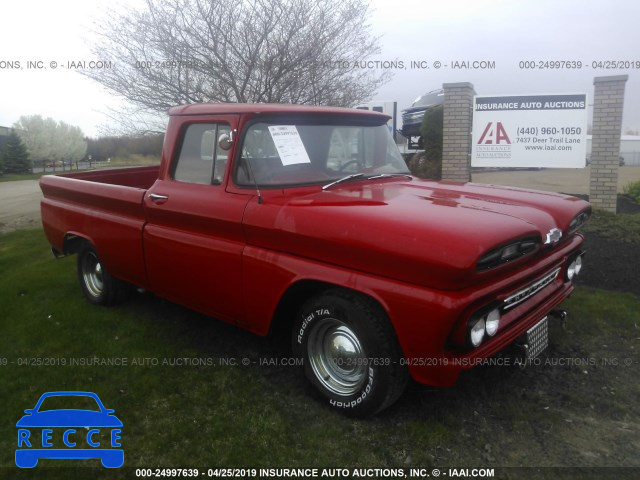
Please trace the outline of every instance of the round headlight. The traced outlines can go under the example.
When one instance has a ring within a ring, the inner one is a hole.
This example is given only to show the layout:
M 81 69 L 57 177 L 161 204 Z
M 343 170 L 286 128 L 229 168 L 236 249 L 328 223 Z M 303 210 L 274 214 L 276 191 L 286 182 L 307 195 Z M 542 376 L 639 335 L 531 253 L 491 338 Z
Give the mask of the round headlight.
M 500 313 L 498 309 L 494 309 L 487 315 L 485 323 L 485 330 L 488 336 L 494 336 L 498 330 L 499 326 L 500 318 Z
M 574 262 L 574 271 L 575 275 L 578 275 L 580 273 L 582 266 L 582 256 L 578 256 Z
M 574 277 L 576 273 L 576 262 L 575 260 L 571 262 L 567 269 L 567 276 L 568 280 L 572 280 Z
M 471 329 L 470 334 L 470 338 L 471 344 L 475 347 L 479 346 L 482 342 L 485 332 L 485 321 L 484 317 L 475 323 L 475 324 Z

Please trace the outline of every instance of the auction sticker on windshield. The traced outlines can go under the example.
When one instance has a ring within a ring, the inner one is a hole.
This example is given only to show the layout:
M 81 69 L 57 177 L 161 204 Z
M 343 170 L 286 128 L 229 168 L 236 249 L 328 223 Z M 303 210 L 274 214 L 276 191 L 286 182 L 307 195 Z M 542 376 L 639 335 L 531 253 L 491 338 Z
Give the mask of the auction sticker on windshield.
M 283 166 L 296 164 L 311 163 L 299 133 L 295 125 L 278 125 L 268 127 L 281 160 Z

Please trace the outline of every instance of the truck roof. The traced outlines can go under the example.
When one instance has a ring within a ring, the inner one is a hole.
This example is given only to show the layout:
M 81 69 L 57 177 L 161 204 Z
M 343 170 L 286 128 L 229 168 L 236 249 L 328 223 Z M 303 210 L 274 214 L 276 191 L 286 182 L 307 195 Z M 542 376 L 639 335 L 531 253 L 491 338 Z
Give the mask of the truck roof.
M 287 104 L 266 104 L 244 103 L 201 103 L 173 107 L 169 109 L 169 116 L 196 115 L 219 114 L 254 114 L 271 113 L 318 114 L 343 115 L 390 118 L 388 115 L 376 112 L 351 108 Z

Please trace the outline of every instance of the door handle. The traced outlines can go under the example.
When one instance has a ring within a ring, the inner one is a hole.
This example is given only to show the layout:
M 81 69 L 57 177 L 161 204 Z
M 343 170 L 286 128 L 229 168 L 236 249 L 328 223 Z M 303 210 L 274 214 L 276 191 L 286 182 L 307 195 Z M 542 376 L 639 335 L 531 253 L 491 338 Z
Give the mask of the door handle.
M 155 203 L 163 203 L 168 200 L 168 196 L 151 193 L 151 194 L 148 195 L 148 198 Z

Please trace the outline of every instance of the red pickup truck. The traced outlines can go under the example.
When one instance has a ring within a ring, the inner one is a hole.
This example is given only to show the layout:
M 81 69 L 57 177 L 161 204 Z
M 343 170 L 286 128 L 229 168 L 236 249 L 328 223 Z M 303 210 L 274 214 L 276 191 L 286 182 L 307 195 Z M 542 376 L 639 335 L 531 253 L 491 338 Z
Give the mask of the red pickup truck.
M 372 415 L 395 402 L 410 377 L 423 384 L 450 387 L 464 370 L 518 342 L 531 358 L 547 347 L 547 319 L 573 290 L 572 279 L 581 271 L 583 237 L 578 231 L 590 216 L 590 204 L 575 197 L 552 193 L 469 183 L 425 181 L 411 176 L 386 127 L 387 115 L 355 109 L 255 104 L 201 104 L 171 108 L 160 166 L 81 172 L 42 177 L 40 184 L 44 195 L 41 206 L 44 230 L 56 256 L 78 254 L 77 271 L 84 294 L 91 303 L 109 305 L 121 301 L 134 286 L 261 335 L 283 330 L 290 333 L 295 358 L 302 358 L 304 374 L 332 407 L 356 416 Z

